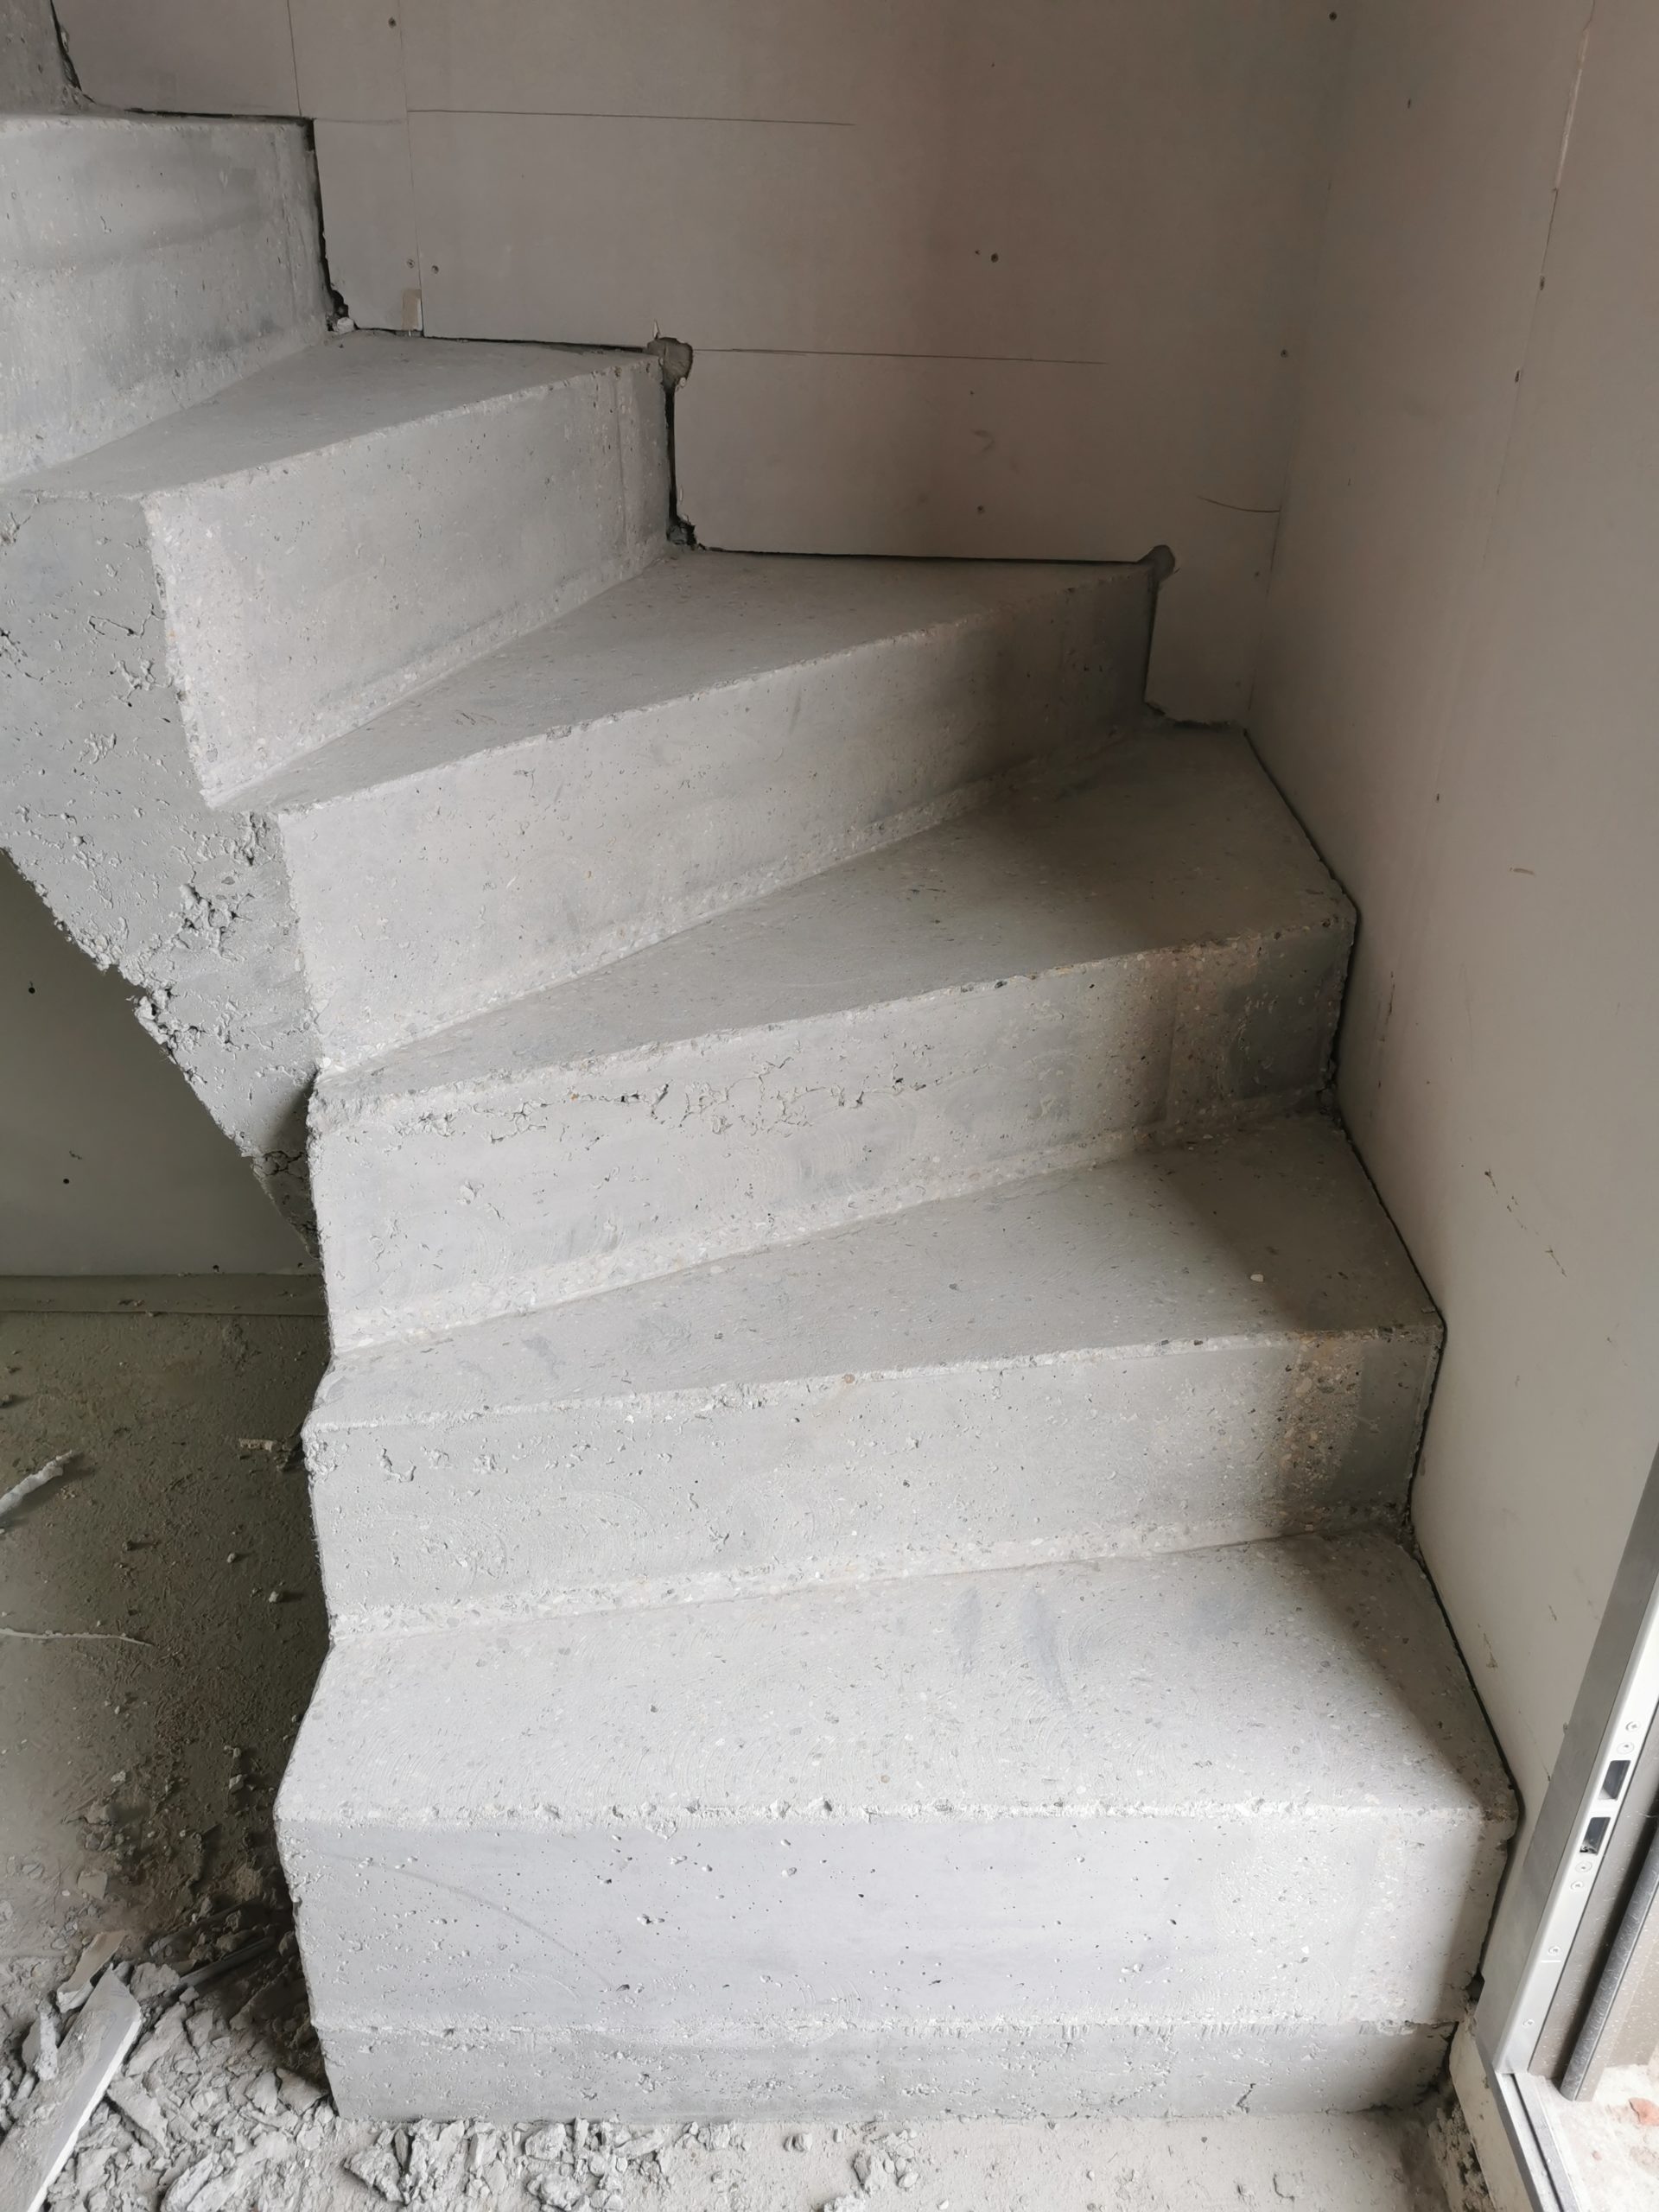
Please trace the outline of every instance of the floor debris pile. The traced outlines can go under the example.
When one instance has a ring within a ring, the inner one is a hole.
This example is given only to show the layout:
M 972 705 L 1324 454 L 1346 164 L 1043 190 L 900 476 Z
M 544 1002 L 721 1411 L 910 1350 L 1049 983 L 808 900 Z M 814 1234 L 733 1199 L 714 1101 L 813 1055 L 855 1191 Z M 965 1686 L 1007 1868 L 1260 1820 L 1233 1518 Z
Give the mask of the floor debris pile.
M 423 2212 L 659 2212 L 718 2205 L 732 2212 L 779 2212 L 785 2205 L 850 2210 L 892 2190 L 894 2209 L 916 2190 L 919 2171 L 910 2132 L 878 2128 L 747 2128 L 715 2123 L 642 2128 L 576 2120 L 502 2127 L 457 2122 L 389 2127 L 340 2120 L 326 2092 L 291 1929 L 261 1904 L 211 1913 L 181 1936 L 140 1947 L 112 1931 L 92 1939 L 71 1972 L 0 2051 L 0 2201 L 7 2209 L 5 2147 L 57 2082 L 75 2023 L 111 1984 L 137 2004 L 143 2024 L 80 2127 L 44 2202 L 56 2212 L 371 2212 L 388 2205 Z

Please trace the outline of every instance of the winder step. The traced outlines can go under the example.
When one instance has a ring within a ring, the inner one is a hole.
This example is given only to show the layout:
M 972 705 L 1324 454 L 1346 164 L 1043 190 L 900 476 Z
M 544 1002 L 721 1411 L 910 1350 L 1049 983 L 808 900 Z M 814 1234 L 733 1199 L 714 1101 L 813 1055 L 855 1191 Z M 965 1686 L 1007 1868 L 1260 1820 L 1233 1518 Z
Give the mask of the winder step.
M 1077 753 L 1138 717 L 1153 596 L 1147 567 L 816 560 L 688 552 L 678 556 L 391 710 L 261 790 L 257 802 L 280 822 L 326 1052 L 354 1061 L 624 953 L 937 817 L 1003 771 Z
M 1114 747 L 1084 788 L 982 810 L 851 861 L 363 1068 L 323 1075 L 313 1114 L 313 1165 L 339 1344 L 443 1329 L 671 1271 L 928 1200 L 1300 1104 L 1325 1083 L 1350 939 L 1351 912 L 1241 738 L 1151 734 Z
M 340 1632 L 445 1618 L 718 1596 L 767 1587 L 1220 1543 L 1401 1518 L 1440 1342 L 1439 1319 L 1341 1133 L 1314 1117 L 995 1189 L 542 1311 L 338 1357 L 307 1427 L 307 1458 L 332 1616 Z

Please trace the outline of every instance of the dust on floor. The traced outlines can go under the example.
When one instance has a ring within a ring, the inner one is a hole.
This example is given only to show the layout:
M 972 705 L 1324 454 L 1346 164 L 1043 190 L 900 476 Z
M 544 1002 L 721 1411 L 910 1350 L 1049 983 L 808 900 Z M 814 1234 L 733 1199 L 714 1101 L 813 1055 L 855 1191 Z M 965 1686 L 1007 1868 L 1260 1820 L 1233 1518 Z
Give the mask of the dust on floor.
M 1650 2212 L 1659 2202 L 1659 2066 L 1607 2068 L 1592 2097 L 1574 2103 L 1546 2090 L 1541 2099 L 1548 2123 L 1583 2204 L 1597 2212 Z
M 327 1357 L 324 1324 L 284 1293 L 259 1311 L 226 1312 L 227 1286 L 130 1288 L 136 1302 L 117 1312 L 0 1312 L 0 1490 L 67 1452 L 74 1465 L 17 1509 L 0 1539 L 0 2129 L 24 2110 L 35 2080 L 22 2046 L 40 2015 L 62 2026 L 53 1998 L 97 1933 L 122 1931 L 121 1970 L 146 2009 L 144 2032 L 53 2190 L 50 2204 L 93 2212 L 380 2212 L 380 2208 L 632 2212 L 1442 2212 L 1460 2154 L 1454 2117 L 1429 2114 L 849 2127 L 707 2125 L 640 2130 L 550 2120 L 503 2129 L 461 2123 L 391 2129 L 339 2119 L 328 2100 L 270 1840 L 270 1800 L 325 1644 L 324 1618 L 295 1438 Z

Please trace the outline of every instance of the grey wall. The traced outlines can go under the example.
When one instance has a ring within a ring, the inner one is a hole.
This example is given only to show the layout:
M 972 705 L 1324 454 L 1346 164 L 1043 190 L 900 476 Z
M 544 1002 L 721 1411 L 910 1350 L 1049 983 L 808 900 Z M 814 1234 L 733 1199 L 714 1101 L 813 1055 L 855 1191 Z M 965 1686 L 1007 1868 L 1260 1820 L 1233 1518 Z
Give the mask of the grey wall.
M 1307 394 L 1278 550 L 1251 726 L 1259 745 L 1361 912 L 1357 957 L 1341 1040 L 1341 1099 L 1364 1157 L 1446 1318 L 1449 1335 L 1414 1504 L 1422 1548 L 1531 1814 L 1539 1807 L 1659 1433 L 1659 10 L 1643 0 L 1400 0 L 1362 11 L 1317 298 Z
M 0 111 L 53 112 L 75 104 L 63 67 L 49 0 L 0 0 Z
M 0 1274 L 144 1274 L 285 1271 L 308 1264 L 302 1245 L 263 1193 L 251 1166 L 216 1125 L 173 1063 L 137 1023 L 119 977 L 99 969 L 58 928 L 35 892 L 0 854 Z
M 1166 542 L 1179 566 L 1160 595 L 1151 681 L 1159 704 L 1197 719 L 1236 717 L 1247 701 L 1287 456 L 1352 8 L 1321 0 L 58 0 L 71 52 L 87 92 L 110 104 L 315 118 L 331 275 L 357 321 L 447 336 L 644 345 L 658 328 L 693 345 L 696 361 L 676 408 L 681 502 L 705 545 L 772 551 L 1134 560 Z

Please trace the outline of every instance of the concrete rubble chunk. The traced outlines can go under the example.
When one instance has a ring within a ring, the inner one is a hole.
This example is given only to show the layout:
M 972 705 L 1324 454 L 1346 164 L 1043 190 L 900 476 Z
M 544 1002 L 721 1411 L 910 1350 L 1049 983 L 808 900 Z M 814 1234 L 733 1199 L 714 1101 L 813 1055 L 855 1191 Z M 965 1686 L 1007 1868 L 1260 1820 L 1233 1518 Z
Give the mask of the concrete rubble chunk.
M 118 2075 L 106 2092 L 110 2101 L 155 2148 L 164 2151 L 167 2142 L 166 2120 L 159 2102 L 140 2082 Z
M 55 2079 L 58 2063 L 59 2037 L 56 2018 L 49 2007 L 43 2007 L 36 2015 L 24 2036 L 21 2048 L 23 2066 L 42 2083 Z
M 55 1994 L 59 2009 L 67 2014 L 79 2010 L 86 2002 L 100 1972 L 120 1955 L 128 1940 L 125 1930 L 104 1930 L 87 1942 L 68 1981 L 60 1986 Z

